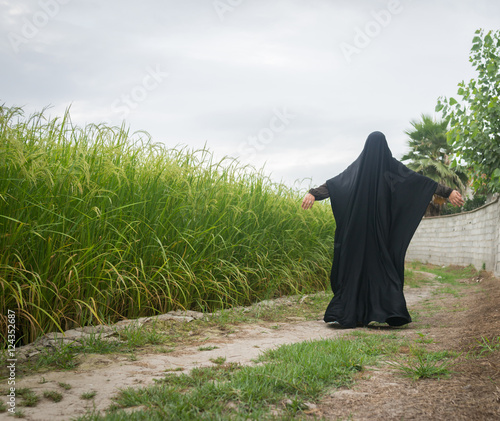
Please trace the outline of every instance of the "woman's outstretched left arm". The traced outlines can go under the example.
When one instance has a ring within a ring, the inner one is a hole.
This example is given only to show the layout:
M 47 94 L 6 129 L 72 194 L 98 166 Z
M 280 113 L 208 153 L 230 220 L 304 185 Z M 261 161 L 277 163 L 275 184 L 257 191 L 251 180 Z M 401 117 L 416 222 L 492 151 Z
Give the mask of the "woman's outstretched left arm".
M 304 198 L 302 202 L 302 209 L 306 210 L 311 208 L 313 205 L 316 199 L 315 200 L 315 196 L 310 193 L 307 193 Z
M 305 196 L 302 203 L 302 209 L 310 209 L 313 205 L 316 200 L 323 200 L 329 197 L 329 192 L 326 183 L 316 188 L 312 188 Z

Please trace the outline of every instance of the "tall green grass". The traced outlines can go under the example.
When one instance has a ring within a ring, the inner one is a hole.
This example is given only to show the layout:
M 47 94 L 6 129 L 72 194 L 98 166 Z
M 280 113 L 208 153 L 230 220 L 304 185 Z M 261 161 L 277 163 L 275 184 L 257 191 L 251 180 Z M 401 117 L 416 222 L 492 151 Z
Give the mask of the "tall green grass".
M 0 107 L 0 331 L 5 335 L 8 309 L 16 311 L 18 334 L 24 342 L 31 341 L 44 332 L 161 313 L 174 309 L 193 309 L 205 311 L 250 303 L 260 299 L 304 291 L 323 289 L 328 278 L 335 225 L 328 205 L 320 204 L 310 211 L 301 211 L 299 192 L 270 180 L 262 171 L 253 170 L 228 157 L 217 161 L 210 151 L 173 148 L 153 142 L 146 132 L 129 133 L 127 128 L 95 124 L 79 127 L 73 124 L 68 111 L 62 118 L 48 118 L 45 110 L 27 117 L 21 108 Z

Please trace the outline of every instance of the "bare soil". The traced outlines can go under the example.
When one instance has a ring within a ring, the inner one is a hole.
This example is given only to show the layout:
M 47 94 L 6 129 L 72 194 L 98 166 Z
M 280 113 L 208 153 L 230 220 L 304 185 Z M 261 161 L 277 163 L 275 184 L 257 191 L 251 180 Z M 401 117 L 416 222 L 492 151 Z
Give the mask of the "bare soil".
M 406 289 L 405 293 L 410 311 L 418 314 L 417 320 L 399 333 L 418 340 L 420 333 L 434 341 L 426 345 L 426 349 L 462 352 L 451 376 L 444 379 L 410 380 L 389 365 L 368 368 L 360 373 L 352 389 L 333 390 L 304 415 L 309 419 L 318 418 L 340 420 L 500 420 L 500 350 L 477 357 L 477 341 L 484 337 L 491 339 L 500 335 L 500 281 L 490 276 L 478 279 L 463 280 L 470 285 L 461 289 L 461 296 L 446 293 L 434 294 L 436 286 Z M 27 376 L 16 381 L 16 388 L 28 387 L 41 396 L 45 390 L 56 390 L 64 394 L 62 402 L 54 403 L 43 397 L 35 408 L 22 408 L 27 421 L 50 421 L 67 420 L 84 414 L 91 409 L 104 410 L 113 403 L 112 398 L 120 388 L 131 386 L 145 386 L 162 377 L 165 372 L 179 368 L 186 370 L 199 366 L 212 365 L 211 359 L 224 356 L 227 362 L 249 363 L 262 351 L 282 344 L 349 334 L 352 330 L 334 329 L 325 324 L 318 313 L 318 320 L 306 321 L 291 317 L 280 323 L 266 322 L 238 325 L 231 330 L 211 328 L 204 332 L 203 347 L 218 347 L 208 351 L 200 351 L 200 342 L 195 338 L 170 353 L 140 353 L 135 361 L 123 354 L 84 356 L 76 370 L 68 371 L 52 371 Z M 92 390 L 98 391 L 92 400 L 82 400 L 81 394 Z M 72 389 L 63 392 L 58 382 L 68 383 Z M 387 333 L 385 329 L 369 330 L 374 333 Z M 0 419 L 13 419 L 3 412 Z

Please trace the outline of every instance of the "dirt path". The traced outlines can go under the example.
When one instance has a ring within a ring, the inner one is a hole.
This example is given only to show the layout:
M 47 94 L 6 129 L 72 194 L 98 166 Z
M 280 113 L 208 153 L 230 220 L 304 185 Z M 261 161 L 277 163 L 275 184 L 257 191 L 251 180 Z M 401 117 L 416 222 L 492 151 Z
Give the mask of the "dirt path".
M 22 408 L 28 421 L 52 421 L 65 420 L 82 415 L 91 409 L 104 410 L 112 403 L 111 399 L 118 389 L 130 386 L 143 386 L 153 383 L 153 379 L 162 377 L 165 371 L 180 368 L 187 370 L 199 366 L 212 365 L 211 359 L 223 357 L 229 362 L 249 363 L 263 351 L 282 344 L 298 342 L 311 339 L 330 338 L 347 334 L 353 330 L 332 329 L 322 321 L 298 321 L 291 318 L 285 323 L 266 323 L 239 325 L 234 332 L 225 335 L 213 334 L 209 341 L 203 343 L 203 347 L 212 345 L 218 348 L 208 351 L 199 351 L 199 345 L 178 347 L 172 354 L 138 354 L 136 362 L 124 354 L 87 356 L 75 371 L 56 371 L 25 377 L 17 382 L 16 387 L 29 387 L 39 395 L 48 390 L 59 390 L 58 381 L 71 385 L 71 389 L 65 392 L 63 402 L 53 403 L 43 398 L 35 408 Z M 500 415 L 500 390 L 498 386 L 498 362 L 485 360 L 470 366 L 464 365 L 465 373 L 453 376 L 450 380 L 410 382 L 387 368 L 370 368 L 363 373 L 352 390 L 342 390 L 331 393 L 312 411 L 311 416 L 323 416 L 327 419 L 384 420 L 496 419 L 492 418 L 474 418 L 465 410 L 475 405 L 481 405 L 488 415 Z M 465 350 L 474 338 L 489 334 L 500 334 L 499 313 L 500 294 L 497 280 L 490 279 L 467 290 L 473 292 L 465 297 L 446 296 L 439 301 L 439 311 L 431 317 L 427 315 L 407 329 L 399 331 L 405 335 L 416 335 L 417 331 L 426 333 L 429 338 L 436 338 L 436 348 Z M 437 300 L 432 294 L 434 286 L 406 290 L 405 295 L 410 309 L 421 308 L 424 302 L 430 299 Z M 92 401 L 81 400 L 81 394 L 91 390 L 99 392 Z M 471 369 L 479 364 L 489 364 L 487 369 L 473 375 Z M 484 306 L 489 306 L 491 319 L 486 320 L 482 315 Z M 0 414 L 0 418 L 11 419 L 4 414 Z M 470 322 L 470 317 L 475 317 L 474 322 Z

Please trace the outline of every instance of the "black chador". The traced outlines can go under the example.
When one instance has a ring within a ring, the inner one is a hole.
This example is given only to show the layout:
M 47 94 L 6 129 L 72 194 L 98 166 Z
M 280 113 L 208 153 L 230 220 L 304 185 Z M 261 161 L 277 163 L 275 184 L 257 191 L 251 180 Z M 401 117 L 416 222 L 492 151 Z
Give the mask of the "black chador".
M 360 324 L 365 325 L 371 322 L 387 323 L 392 326 L 399 326 L 411 322 L 403 292 L 405 255 L 411 239 L 437 187 L 436 182 L 409 169 L 393 157 L 384 135 L 378 131 L 370 134 L 360 155 L 344 172 L 326 182 L 327 189 L 336 223 L 333 264 L 331 274 L 331 285 L 334 295 L 326 311 L 324 318 L 325 322 L 336 322 L 345 327 L 354 327 Z

